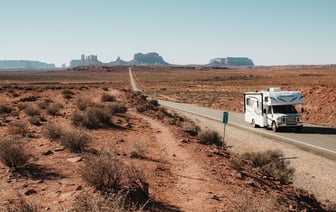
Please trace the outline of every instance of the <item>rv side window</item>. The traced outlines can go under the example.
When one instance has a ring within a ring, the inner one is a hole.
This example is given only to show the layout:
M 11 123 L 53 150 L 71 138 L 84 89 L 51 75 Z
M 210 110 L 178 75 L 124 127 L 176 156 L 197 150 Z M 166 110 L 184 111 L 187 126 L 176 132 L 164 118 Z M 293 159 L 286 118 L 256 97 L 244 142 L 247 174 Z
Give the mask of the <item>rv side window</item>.
M 267 102 L 268 102 L 268 98 L 269 97 L 265 96 L 264 101 Z

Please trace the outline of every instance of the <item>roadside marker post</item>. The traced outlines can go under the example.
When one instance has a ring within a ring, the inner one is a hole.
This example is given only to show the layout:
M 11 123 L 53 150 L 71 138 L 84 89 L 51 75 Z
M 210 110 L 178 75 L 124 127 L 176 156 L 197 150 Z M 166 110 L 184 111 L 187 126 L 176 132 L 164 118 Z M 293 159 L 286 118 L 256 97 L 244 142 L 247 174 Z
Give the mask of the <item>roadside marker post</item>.
M 222 147 L 224 147 L 225 141 L 226 126 L 228 122 L 229 113 L 227 112 L 223 112 L 223 121 L 224 127 L 223 136 L 222 143 Z

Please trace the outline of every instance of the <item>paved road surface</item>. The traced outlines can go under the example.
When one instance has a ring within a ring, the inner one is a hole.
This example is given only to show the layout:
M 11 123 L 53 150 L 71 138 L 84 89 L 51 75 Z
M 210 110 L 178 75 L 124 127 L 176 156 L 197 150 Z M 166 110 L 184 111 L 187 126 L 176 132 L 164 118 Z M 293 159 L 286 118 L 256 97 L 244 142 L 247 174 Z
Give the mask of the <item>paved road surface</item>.
M 329 156 L 336 157 L 336 128 L 329 128 L 320 126 L 305 124 L 303 129 L 301 133 L 295 133 L 289 130 L 284 130 L 281 132 L 275 132 L 262 128 L 254 128 L 244 121 L 244 115 L 240 113 L 233 112 L 229 112 L 229 125 L 238 127 L 261 134 L 265 136 L 269 136 L 286 142 L 291 143 L 310 150 L 318 151 L 320 154 Z M 158 100 L 161 105 L 177 110 L 187 112 L 204 117 L 222 122 L 223 114 L 224 111 L 201 107 L 195 105 L 180 103 Z M 131 68 L 129 70 L 130 75 L 130 79 L 133 90 L 138 91 L 143 91 L 137 87 L 133 78 Z

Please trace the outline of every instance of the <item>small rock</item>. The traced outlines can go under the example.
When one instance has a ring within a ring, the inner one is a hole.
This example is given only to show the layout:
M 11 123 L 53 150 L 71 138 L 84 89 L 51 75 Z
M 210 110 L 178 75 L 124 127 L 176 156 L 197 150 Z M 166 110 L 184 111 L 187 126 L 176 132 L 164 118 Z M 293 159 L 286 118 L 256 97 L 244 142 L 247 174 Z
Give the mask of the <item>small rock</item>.
M 37 192 L 37 191 L 33 189 L 28 189 L 30 190 L 27 190 L 24 194 L 28 196 L 34 194 L 38 193 Z
M 174 155 L 173 153 L 173 157 L 176 157 L 175 153 Z
M 78 156 L 80 157 L 68 158 L 67 161 L 71 162 L 75 162 L 73 163 L 78 162 L 82 161 L 82 157 Z
M 76 191 L 78 191 L 82 190 L 82 186 L 80 184 L 76 189 Z
M 213 199 L 219 201 L 220 201 L 220 199 L 217 195 L 213 195 L 212 198 Z
M 66 149 L 63 147 L 59 147 L 61 148 L 57 148 L 56 147 L 55 152 L 64 151 Z

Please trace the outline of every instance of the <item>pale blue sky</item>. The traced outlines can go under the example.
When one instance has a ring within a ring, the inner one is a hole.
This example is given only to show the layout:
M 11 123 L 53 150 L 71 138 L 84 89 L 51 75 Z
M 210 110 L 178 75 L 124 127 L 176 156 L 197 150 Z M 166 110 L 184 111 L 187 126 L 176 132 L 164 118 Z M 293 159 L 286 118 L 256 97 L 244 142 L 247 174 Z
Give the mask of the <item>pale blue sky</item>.
M 258 65 L 313 64 L 336 64 L 336 0 L 158 0 L 24 0 L 0 0 L 0 60 L 13 59 L 25 59 L 42 61 L 55 64 L 59 66 L 63 63 L 69 64 L 70 59 L 80 58 L 80 54 L 97 54 L 99 59 L 103 62 L 110 62 L 119 56 L 125 60 L 131 60 L 136 52 L 158 52 L 167 62 L 175 64 L 203 64 L 208 63 L 210 59 L 217 57 L 242 56 L 251 58 Z

